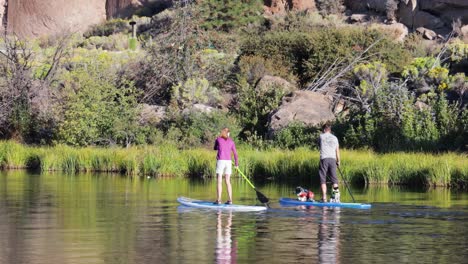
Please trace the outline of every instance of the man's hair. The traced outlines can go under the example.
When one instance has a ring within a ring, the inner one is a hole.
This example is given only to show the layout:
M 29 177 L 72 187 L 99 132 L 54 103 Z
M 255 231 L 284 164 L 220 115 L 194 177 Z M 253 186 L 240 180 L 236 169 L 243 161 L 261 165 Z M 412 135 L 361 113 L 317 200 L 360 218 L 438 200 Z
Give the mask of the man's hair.
M 323 131 L 327 130 L 331 130 L 331 124 L 330 123 L 326 123 L 322 126 L 322 129 Z

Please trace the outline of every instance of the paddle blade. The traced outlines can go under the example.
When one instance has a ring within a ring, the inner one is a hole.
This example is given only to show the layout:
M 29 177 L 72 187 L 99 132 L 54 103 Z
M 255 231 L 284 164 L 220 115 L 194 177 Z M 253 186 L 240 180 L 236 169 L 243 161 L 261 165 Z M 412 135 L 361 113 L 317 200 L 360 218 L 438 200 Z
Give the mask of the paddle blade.
M 266 196 L 256 189 L 255 189 L 257 196 L 257 197 L 260 202 L 265 204 L 269 202 L 269 200 Z

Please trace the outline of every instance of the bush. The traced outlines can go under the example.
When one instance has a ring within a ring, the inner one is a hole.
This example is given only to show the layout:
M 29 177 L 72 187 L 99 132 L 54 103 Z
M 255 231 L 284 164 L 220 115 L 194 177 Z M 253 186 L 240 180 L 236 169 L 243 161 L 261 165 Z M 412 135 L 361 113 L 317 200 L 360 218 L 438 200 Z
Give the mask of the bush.
M 220 101 L 221 97 L 218 89 L 210 85 L 209 81 L 204 78 L 192 78 L 181 84 L 179 84 L 172 87 L 171 99 L 182 109 L 188 106 L 199 103 L 202 104 L 206 104 L 214 106 Z
M 240 75 L 246 78 L 249 84 L 253 85 L 263 77 L 263 76 L 268 75 L 281 77 L 285 79 L 294 83 L 296 82 L 297 78 L 290 70 L 291 66 L 286 64 L 277 63 L 275 60 L 257 55 L 252 55 L 248 56 L 243 56 L 239 61 L 238 66 Z
M 119 33 L 127 33 L 131 28 L 128 21 L 127 20 L 119 19 L 112 19 L 100 24 L 92 26 L 91 26 L 89 30 L 83 34 L 85 36 L 84 37 L 88 38 L 94 36 L 108 36 Z
M 308 127 L 301 123 L 291 123 L 288 127 L 284 128 L 277 133 L 274 138 L 273 143 L 276 146 L 280 148 L 293 149 L 301 147 L 317 148 L 317 140 L 321 131 L 317 128 L 313 127 Z
M 57 107 L 61 115 L 58 134 L 59 141 L 68 144 L 76 146 L 84 146 L 97 144 L 102 145 L 117 144 L 125 146 L 135 143 L 144 143 L 137 120 L 139 110 L 136 99 L 137 93 L 133 83 L 118 79 L 116 74 L 119 67 L 114 60 L 103 53 L 99 53 L 92 59 L 87 57 L 74 59 L 80 63 L 74 63 L 72 68 L 62 75 L 63 85 L 62 95 L 65 102 Z
M 261 91 L 254 86 L 249 84 L 245 78 L 239 75 L 237 86 L 237 98 L 236 107 L 232 110 L 237 116 L 243 128 L 241 135 L 241 137 L 245 139 L 258 136 L 263 137 L 265 136 L 268 130 L 268 116 L 272 110 L 276 109 L 281 101 L 281 98 L 286 94 L 283 90 L 273 86 L 269 90 Z
M 179 146 L 183 148 L 188 148 L 196 146 L 205 145 L 212 147 L 211 145 L 219 134 L 222 128 L 229 126 L 231 137 L 235 139 L 238 137 L 240 130 L 237 120 L 232 116 L 227 113 L 215 111 L 217 112 L 207 113 L 192 112 L 180 115 L 174 118 L 169 128 L 166 133 L 166 137 L 174 142 L 178 142 Z
M 262 15 L 263 11 L 263 1 L 259 0 L 244 0 L 240 1 L 236 0 L 205 0 L 200 3 L 199 7 L 201 26 L 206 29 L 214 29 L 227 31 L 254 23 L 260 23 L 263 19 Z
M 405 50 L 401 44 L 395 43 L 376 30 L 367 30 L 360 28 L 347 28 L 323 28 L 317 29 L 312 33 L 279 31 L 281 32 L 270 32 L 257 36 L 250 36 L 243 44 L 241 48 L 243 56 L 256 55 L 274 60 L 279 65 L 290 65 L 290 71 L 299 77 L 300 84 L 305 85 L 313 79 L 324 68 L 330 65 L 337 59 L 344 59 L 343 63 L 347 62 L 359 54 L 369 46 L 379 40 L 379 42 L 368 52 L 375 55 L 369 58 L 370 61 L 379 61 L 385 64 L 390 73 L 400 72 L 403 66 L 409 62 L 410 54 Z

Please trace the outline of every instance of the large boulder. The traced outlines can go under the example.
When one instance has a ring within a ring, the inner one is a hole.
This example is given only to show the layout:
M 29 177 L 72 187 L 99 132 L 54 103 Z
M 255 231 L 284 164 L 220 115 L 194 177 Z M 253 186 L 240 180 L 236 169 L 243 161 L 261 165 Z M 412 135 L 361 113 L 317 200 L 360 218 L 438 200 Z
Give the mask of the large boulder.
M 315 126 L 325 122 L 334 120 L 335 117 L 332 111 L 332 98 L 317 92 L 305 91 L 294 91 L 290 96 L 284 98 L 282 103 L 278 109 L 271 113 L 269 123 L 269 129 L 271 134 L 274 134 L 287 126 L 293 122 L 300 122 L 306 125 Z
M 6 4 L 7 4 L 6 0 L 0 0 L 0 21 L 3 27 L 5 21 L 3 20 L 6 19 Z
M 57 0 L 53 1 L 47 0 L 30 0 L 26 1 L 8 1 L 7 18 L 7 31 L 14 33 L 20 37 L 36 37 L 44 35 L 54 34 L 60 32 L 83 32 L 91 25 L 105 21 L 106 17 L 106 0 Z
M 398 2 L 398 8 L 396 11 L 396 20 L 413 29 L 420 27 L 425 27 L 429 29 L 450 29 L 453 21 L 459 18 L 463 24 L 468 24 L 468 0 L 394 0 Z M 382 14 L 387 14 L 387 4 L 388 0 L 365 0 L 361 1 L 351 0 L 345 0 L 345 5 L 351 10 L 355 12 L 360 12 L 368 10 Z
M 142 104 L 141 107 L 140 117 L 139 120 L 140 124 L 147 125 L 154 125 L 160 123 L 166 117 L 167 107 L 165 106 L 154 105 Z
M 423 36 L 425 38 L 429 40 L 433 40 L 437 38 L 437 34 L 433 31 L 425 28 L 424 27 L 420 27 L 416 29 L 416 33 L 417 32 Z
M 201 113 L 208 114 L 212 113 L 216 111 L 216 108 L 213 107 L 208 105 L 202 104 L 193 104 L 193 105 L 189 107 L 184 109 L 182 112 L 184 115 L 188 115 L 196 113 Z
M 265 9 L 266 13 L 273 14 L 284 14 L 288 11 L 290 10 L 299 11 L 316 11 L 315 0 L 268 0 L 270 1 L 265 1 Z
M 45 35 L 50 35 L 65 32 L 83 32 L 87 30 L 89 26 L 101 23 L 110 18 L 131 16 L 138 8 L 149 6 L 153 6 L 158 3 L 170 5 L 173 0 L 53 0 L 22 0 L 8 1 L 7 13 L 5 14 L 4 8 L 5 0 L 0 0 L 0 14 L 2 17 L 3 25 L 6 25 L 8 32 L 13 33 L 23 38 L 37 37 Z
M 442 19 L 425 11 L 421 11 L 418 7 L 414 7 L 411 1 L 408 5 L 400 4 L 397 13 L 397 17 L 400 22 L 404 24 L 410 28 L 414 28 L 423 27 L 431 29 L 437 29 L 446 26 Z

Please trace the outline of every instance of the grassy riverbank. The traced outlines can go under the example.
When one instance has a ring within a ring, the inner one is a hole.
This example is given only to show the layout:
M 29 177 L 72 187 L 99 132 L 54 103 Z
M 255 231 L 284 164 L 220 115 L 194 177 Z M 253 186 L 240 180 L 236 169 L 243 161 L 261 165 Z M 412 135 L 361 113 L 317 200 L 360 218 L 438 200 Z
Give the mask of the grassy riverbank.
M 98 148 L 92 147 L 76 148 L 60 145 L 53 147 L 32 147 L 10 142 L 0 142 L 0 165 L 2 169 L 37 169 L 43 171 L 87 172 L 113 172 L 131 175 L 168 176 L 180 176 L 201 177 L 214 175 L 215 163 L 215 151 L 200 148 L 185 150 L 180 150 L 171 145 L 125 148 Z M 450 153 L 436 155 L 423 153 L 402 153 L 378 154 L 365 150 L 342 150 L 342 171 L 347 180 L 351 182 L 369 184 L 391 184 L 468 187 L 468 158 L 466 154 Z M 311 177 L 317 179 L 318 161 L 318 152 L 303 148 L 292 151 L 275 149 L 263 151 L 258 151 L 242 146 L 238 151 L 240 156 L 240 168 L 250 176 L 280 180 L 296 177 Z

